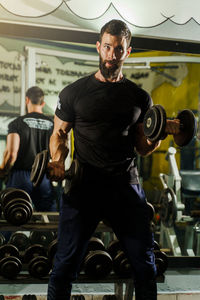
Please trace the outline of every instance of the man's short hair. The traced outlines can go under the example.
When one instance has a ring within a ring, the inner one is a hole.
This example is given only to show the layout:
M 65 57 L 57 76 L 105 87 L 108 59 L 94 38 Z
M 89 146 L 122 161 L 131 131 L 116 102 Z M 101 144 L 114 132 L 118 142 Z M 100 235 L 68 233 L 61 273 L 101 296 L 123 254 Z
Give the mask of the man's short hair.
M 32 104 L 37 105 L 41 105 L 44 101 L 44 93 L 42 89 L 36 86 L 34 86 L 30 88 L 26 91 L 26 97 L 28 97 L 31 101 Z
M 100 43 L 102 39 L 102 37 L 105 32 L 110 34 L 114 36 L 121 36 L 126 38 L 127 42 L 127 47 L 131 46 L 130 45 L 131 39 L 131 34 L 130 30 L 125 22 L 121 21 L 122 20 L 113 19 L 105 24 L 101 29 L 99 39 Z

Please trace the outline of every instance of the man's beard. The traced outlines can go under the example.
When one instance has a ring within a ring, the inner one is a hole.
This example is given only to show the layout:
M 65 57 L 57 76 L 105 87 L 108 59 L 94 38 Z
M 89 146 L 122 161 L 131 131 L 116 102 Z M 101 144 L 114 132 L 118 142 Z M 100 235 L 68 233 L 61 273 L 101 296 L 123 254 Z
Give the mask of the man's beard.
M 123 63 L 118 63 L 118 64 L 113 62 L 113 65 L 111 67 L 107 68 L 106 66 L 106 62 L 108 62 L 112 63 L 112 61 L 110 61 L 106 60 L 104 62 L 101 56 L 99 58 L 99 68 L 101 72 L 101 73 L 105 79 L 116 79 L 118 76 L 121 70 L 122 64 Z

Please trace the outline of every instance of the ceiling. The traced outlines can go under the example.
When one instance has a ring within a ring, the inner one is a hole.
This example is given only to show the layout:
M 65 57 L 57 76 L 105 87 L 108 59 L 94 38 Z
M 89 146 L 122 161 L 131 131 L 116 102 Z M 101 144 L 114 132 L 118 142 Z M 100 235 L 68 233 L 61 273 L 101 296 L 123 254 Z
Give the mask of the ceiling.
M 14 0 L 0 0 L 0 35 L 2 36 L 41 39 L 65 42 L 70 42 L 88 44 L 95 44 L 98 37 L 98 33 L 101 27 L 112 18 L 124 20 L 128 25 L 133 35 L 132 44 L 135 48 L 145 49 L 160 50 L 194 53 L 200 53 L 200 0 L 137 0 L 100 0 L 33 0 Z

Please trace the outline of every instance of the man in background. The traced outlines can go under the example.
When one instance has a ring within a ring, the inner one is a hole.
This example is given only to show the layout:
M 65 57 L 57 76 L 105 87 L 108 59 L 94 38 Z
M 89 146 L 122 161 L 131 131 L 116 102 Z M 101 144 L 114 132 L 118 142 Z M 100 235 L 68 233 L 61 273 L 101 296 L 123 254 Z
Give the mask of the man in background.
M 3 161 L 0 167 L 0 178 L 4 178 L 8 176 L 6 187 L 12 187 L 26 191 L 30 196 L 36 211 L 57 211 L 55 192 L 52 184 L 48 178 L 45 175 L 41 183 L 38 187 L 34 187 L 30 179 L 31 169 L 36 155 L 43 150 L 49 149 L 49 140 L 53 130 L 53 121 L 49 117 L 44 115 L 42 110 L 45 104 L 44 99 L 44 93 L 41 88 L 34 86 L 27 90 L 26 95 L 26 104 L 27 114 L 18 117 L 8 125 L 8 131 L 6 147 L 3 157 Z

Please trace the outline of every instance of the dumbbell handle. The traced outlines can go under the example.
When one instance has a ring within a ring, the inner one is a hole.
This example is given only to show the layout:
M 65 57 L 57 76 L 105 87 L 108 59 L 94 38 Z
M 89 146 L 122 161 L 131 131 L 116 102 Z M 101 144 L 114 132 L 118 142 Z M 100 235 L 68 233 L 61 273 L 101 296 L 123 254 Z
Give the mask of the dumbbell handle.
M 175 135 L 175 134 L 179 134 L 181 132 L 179 131 L 183 129 L 183 124 L 181 124 L 179 119 L 172 119 L 174 120 L 167 119 L 166 122 L 165 133 Z
M 54 169 L 53 164 L 58 170 L 62 169 L 62 170 L 61 174 L 59 171 L 57 178 L 61 177 L 61 179 L 66 179 L 71 180 L 75 175 L 76 174 L 79 167 L 79 164 L 77 160 L 73 160 L 69 169 L 65 170 L 63 169 L 63 165 L 57 162 L 49 162 L 47 165 L 47 173 L 50 177 L 50 169 Z

